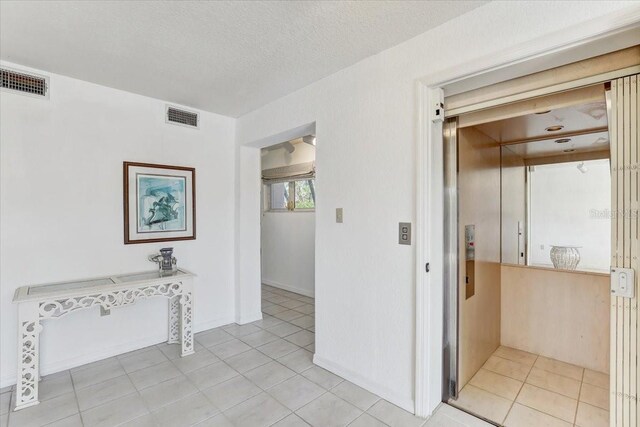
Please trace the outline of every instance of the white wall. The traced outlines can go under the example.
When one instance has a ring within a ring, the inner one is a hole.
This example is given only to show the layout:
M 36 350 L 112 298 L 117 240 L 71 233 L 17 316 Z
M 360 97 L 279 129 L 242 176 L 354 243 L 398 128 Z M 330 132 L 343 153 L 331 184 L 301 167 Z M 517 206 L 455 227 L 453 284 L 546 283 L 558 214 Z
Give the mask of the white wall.
M 166 124 L 164 120 L 165 102 L 35 70 L 51 76 L 49 101 L 4 92 L 0 93 L 1 220 L 0 309 L 0 387 L 16 380 L 16 307 L 12 302 L 14 290 L 23 285 L 153 269 L 146 256 L 164 246 L 174 246 L 178 265 L 195 272 L 195 328 L 199 330 L 232 322 L 234 318 L 234 120 L 210 113 L 201 113 L 201 128 L 197 130 Z M 197 239 L 193 241 L 123 245 L 122 161 L 136 161 L 196 167 L 197 187 Z M 165 340 L 167 300 L 152 299 L 112 311 L 110 316 L 100 317 L 98 308 L 80 311 L 58 320 L 45 322 L 41 338 L 42 370 L 44 374 Z
M 478 60 L 487 65 L 498 65 L 492 58 L 504 49 L 513 49 L 530 40 L 541 37 L 548 46 L 558 46 L 552 33 L 625 8 L 635 6 L 633 2 L 590 2 L 589 7 L 573 2 L 492 2 L 435 29 L 347 68 L 240 118 L 237 123 L 237 142 L 245 156 L 240 162 L 238 195 L 247 205 L 250 200 L 260 200 L 260 184 L 250 178 L 260 151 L 252 147 L 272 136 L 314 122 L 317 140 L 316 275 L 316 362 L 377 393 L 392 402 L 411 410 L 414 404 L 415 328 L 415 248 L 397 245 L 397 228 L 400 221 L 415 221 L 416 140 L 417 118 L 416 80 Z M 241 235 L 237 244 L 249 250 L 238 268 L 253 276 L 259 274 L 255 269 L 260 256 L 251 233 L 242 234 L 242 230 L 254 228 L 259 218 L 244 217 L 237 225 Z M 260 285 L 244 279 L 238 286 L 246 293 Z M 336 207 L 344 207 L 344 224 L 335 224 Z
M 264 212 L 262 220 L 262 282 L 269 285 L 312 297 L 314 296 L 315 267 L 315 212 Z
M 611 208 L 611 180 L 609 159 L 584 162 L 588 172 L 583 174 L 577 168 L 578 162 L 536 166 L 535 171 L 530 173 L 530 265 L 553 266 L 550 257 L 551 245 L 565 245 L 580 246 L 581 261 L 578 266 L 578 270 L 588 270 L 609 271 L 611 260 L 611 219 L 608 214 Z
M 314 297 L 315 269 L 315 211 L 301 211 L 295 212 L 285 211 L 273 212 L 267 211 L 262 213 L 261 231 L 262 283 L 308 296 Z M 295 150 L 291 153 L 283 148 L 263 151 L 261 159 L 262 170 L 315 161 L 315 147 L 300 141 L 294 143 Z

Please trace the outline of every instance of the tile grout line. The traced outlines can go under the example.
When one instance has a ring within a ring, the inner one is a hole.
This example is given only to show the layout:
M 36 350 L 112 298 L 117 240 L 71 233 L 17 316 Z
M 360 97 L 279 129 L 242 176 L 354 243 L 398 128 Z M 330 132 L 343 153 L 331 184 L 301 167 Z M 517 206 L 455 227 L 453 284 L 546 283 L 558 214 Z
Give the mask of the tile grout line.
M 573 425 L 573 423 L 569 422 L 554 415 L 549 414 L 540 410 L 527 405 L 519 402 L 517 402 L 521 405 L 528 408 L 540 413 L 548 416 L 557 420 L 561 421 L 565 423 L 570 423 L 568 424 Z
M 377 421 L 384 425 L 386 427 L 388 427 L 388 424 L 387 424 L 370 414 L 366 411 L 364 411 L 357 417 L 346 426 L 347 427 L 353 426 L 354 423 L 365 414 L 373 418 Z M 429 418 L 427 418 L 423 424 L 420 425 L 422 426 L 428 422 L 429 420 Z
M 257 394 L 246 399 L 241 402 L 237 403 L 232 407 L 234 407 L 247 401 L 262 393 L 264 393 L 268 396 L 275 400 L 290 412 L 273 423 L 269 425 L 273 426 L 285 418 L 295 413 L 295 411 L 290 410 L 290 409 L 269 392 L 269 390 L 276 386 L 281 384 L 288 380 L 297 376 L 300 376 L 306 379 L 302 374 L 302 372 L 305 372 L 313 367 L 310 366 L 300 372 L 295 371 L 284 365 L 278 360 L 279 358 L 274 358 L 264 353 L 257 348 L 268 344 L 270 343 L 266 343 L 257 347 L 252 346 L 251 350 L 246 351 L 238 354 L 243 354 L 252 350 L 256 350 L 267 357 L 272 360 L 267 362 L 249 370 L 243 373 L 238 372 L 242 377 L 260 389 L 260 393 Z M 291 370 L 295 374 L 273 385 L 267 389 L 263 389 L 244 374 L 258 368 L 259 368 L 264 366 L 272 362 L 275 362 L 286 368 Z M 254 325 L 264 331 L 271 333 L 279 339 L 284 340 L 286 337 L 295 334 L 301 331 L 297 331 L 291 334 L 282 337 L 278 336 L 267 329 L 256 325 Z M 301 347 L 296 344 L 286 340 L 288 342 L 298 347 L 298 349 L 286 354 L 282 355 L 280 358 L 285 357 L 305 347 Z M 263 314 L 266 314 L 279 320 L 283 323 L 292 324 L 289 322 L 284 320 L 268 314 L 263 312 Z M 324 390 L 326 392 L 304 405 L 303 407 L 320 397 L 329 391 Z M 245 342 L 240 339 L 242 337 L 238 337 L 239 341 Z M 272 326 L 272 327 L 276 327 L 280 325 L 280 324 Z M 224 410 L 220 413 L 224 415 Z M 275 305 L 280 305 L 275 303 L 271 303 Z M 302 327 L 301 330 L 305 330 Z M 227 408 L 227 412 L 230 408 Z M 286 308 L 288 307 L 280 306 Z M 230 357 L 237 356 L 235 355 Z M 275 342 L 275 340 L 271 342 Z
M 291 310 L 295 311 L 299 313 L 306 314 L 297 310 L 294 308 L 289 308 L 278 303 L 273 302 L 269 301 L 270 304 L 279 306 L 280 307 L 284 308 L 287 310 Z M 303 306 L 304 305 L 314 305 L 315 303 L 316 302 L 312 303 L 305 303 L 295 308 L 299 308 Z M 315 308 L 314 306 L 314 310 L 315 312 Z M 270 307 L 265 307 L 268 308 Z M 272 316 L 274 315 L 269 315 Z
M 223 411 L 218 408 L 221 412 L 220 413 L 224 414 L 224 412 L 229 410 L 236 406 L 237 406 L 261 394 L 261 393 L 265 393 L 276 400 L 278 400 L 267 391 L 263 389 L 248 378 L 242 373 L 239 373 L 239 375 L 257 387 L 261 391 L 258 393 L 233 405 L 232 407 L 228 408 Z M 233 380 L 235 377 L 228 380 L 222 382 L 218 384 L 212 386 L 206 389 L 212 388 L 229 381 Z M 297 373 L 293 377 L 287 378 L 289 379 L 294 377 L 298 375 L 302 376 L 301 373 Z M 301 372 L 307 372 L 305 371 L 312 368 L 310 367 Z M 216 408 L 217 406 L 211 402 Z M 205 392 L 203 390 L 199 392 Z M 290 411 L 293 413 L 296 411 Z M 259 366 L 264 366 L 263 364 Z M 278 402 L 282 404 L 279 400 Z M 282 383 L 278 383 L 277 385 Z M 274 360 L 276 359 L 271 359 Z M 269 363 L 271 362 L 266 362 Z M 205 397 L 206 399 L 206 394 Z
M 143 414 L 138 417 L 133 418 L 122 422 L 117 425 L 121 425 L 128 422 L 129 422 L 142 417 L 150 413 L 152 419 L 155 419 L 151 413 L 148 406 L 146 402 L 142 397 L 140 391 L 131 378 L 118 357 L 117 359 L 119 364 L 122 369 L 127 377 L 128 380 L 130 381 L 134 388 L 135 392 L 142 402 L 144 406 L 147 411 L 147 414 Z M 160 351 L 165 358 L 168 359 L 165 354 Z M 129 394 L 125 396 L 128 396 L 134 394 L 133 392 Z M 151 366 L 156 366 L 155 364 Z M 163 382 L 165 381 L 161 381 L 161 383 Z M 163 363 L 165 362 L 160 362 Z
M 573 377 L 555 372 L 554 372 L 540 367 L 536 367 L 536 368 L 552 374 L 560 376 L 564 378 L 568 378 L 577 381 L 583 381 L 581 380 L 577 380 Z M 581 379 L 584 375 L 584 372 L 587 368 L 576 365 L 566 362 L 561 361 L 556 359 L 554 359 L 544 356 L 538 355 L 538 357 L 543 357 L 552 360 L 556 361 L 582 369 L 583 373 L 582 372 Z
M 74 389 L 74 393 L 76 398 L 76 404 L 78 408 L 78 413 L 81 419 L 83 426 L 85 425 L 83 413 L 100 407 L 111 403 L 123 397 L 132 395 L 137 394 L 141 399 L 147 410 L 147 413 L 150 413 L 145 403 L 135 385 L 124 368 L 117 355 L 112 357 L 116 359 L 124 374 L 116 377 L 110 378 L 98 383 L 89 385 L 83 388 L 85 389 L 110 381 L 114 380 L 121 377 L 126 377 L 130 381 L 134 388 L 134 392 L 129 393 L 107 401 L 93 406 L 83 411 L 79 409 L 79 401 L 77 396 L 77 392 L 75 384 L 73 377 L 70 372 L 72 383 Z M 117 425 L 121 425 L 128 422 L 146 415 L 145 413 L 139 417 L 135 417 L 129 420 L 125 420 Z M 148 347 L 155 347 L 156 344 L 153 345 Z
M 253 370 L 264 366 L 272 362 L 275 362 L 286 368 L 291 370 L 291 369 L 284 365 L 278 360 L 280 358 L 274 358 L 264 353 L 257 348 L 268 344 L 270 343 L 266 343 L 256 347 L 250 345 L 251 349 L 245 351 L 229 357 L 230 358 L 246 353 L 252 350 L 255 350 L 269 358 L 270 360 L 265 363 L 255 367 L 243 373 L 236 371 L 242 377 L 260 389 L 260 393 L 235 404 L 234 407 L 247 401 L 253 398 L 261 393 L 265 393 L 270 397 L 274 399 L 284 406 L 285 405 L 281 402 L 269 392 L 270 389 L 278 385 L 283 383 L 288 380 L 297 376 L 302 376 L 301 374 L 312 367 L 309 367 L 301 372 L 293 371 L 295 374 L 291 377 L 285 379 L 273 385 L 267 389 L 263 389 L 244 374 Z M 274 334 L 267 329 L 261 327 L 257 325 L 253 325 L 264 331 L 271 333 L 279 339 L 284 339 L 288 336 L 301 331 L 297 331 L 291 334 L 281 337 Z M 296 345 L 295 343 L 290 343 L 299 347 L 299 348 L 289 353 L 283 355 L 280 357 L 284 357 L 297 351 L 304 348 Z M 219 408 L 208 399 L 220 412 L 223 416 L 225 411 L 224 411 Z M 252 334 L 248 334 L 241 337 L 234 337 L 240 341 L 244 343 L 244 342 L 241 338 Z M 283 323 L 287 323 L 290 324 L 290 322 L 277 318 Z M 283 419 L 292 414 L 296 412 L 289 410 L 291 414 L 287 414 Z M 207 389 L 215 387 L 220 384 L 217 384 L 207 388 Z M 222 384 L 233 379 L 233 378 L 228 380 L 221 383 Z M 282 421 L 279 418 L 275 423 Z M 275 305 L 280 305 L 275 303 L 271 303 Z M 226 359 L 221 359 L 219 360 L 223 361 Z M 275 318 L 275 316 L 268 315 L 270 316 Z M 201 393 L 205 390 L 200 390 Z M 281 306 L 285 309 L 287 307 Z M 275 327 L 280 324 L 272 326 Z M 230 407 L 225 410 L 231 409 Z M 268 314 L 263 312 L 263 314 Z M 275 340 L 271 342 L 275 342 Z
M 281 404 L 288 409 L 289 409 L 284 403 L 279 400 L 268 391 L 279 384 L 281 384 L 288 380 L 297 376 L 299 376 L 305 379 L 306 380 L 311 382 L 322 388 L 325 391 L 321 395 L 303 405 L 299 408 L 290 412 L 290 414 L 289 414 L 277 421 L 270 425 L 272 426 L 276 424 L 282 420 L 283 419 L 293 414 L 302 419 L 302 418 L 297 415 L 296 411 L 297 411 L 303 408 L 326 394 L 330 391 L 323 388 L 323 387 L 318 384 L 317 384 L 305 377 L 302 373 L 308 371 L 314 366 L 310 366 L 300 372 L 294 371 L 297 375 L 292 376 L 277 384 L 264 391 L 266 393 Z M 298 331 L 280 338 L 286 340 L 287 342 L 291 342 L 287 340 L 286 339 L 286 337 L 294 334 L 300 332 L 300 331 Z M 277 318 L 285 323 L 292 325 L 291 321 L 287 321 Z M 285 355 L 281 356 L 284 357 L 288 355 L 294 353 L 292 352 Z M 299 346 L 301 350 L 305 348 Z M 301 330 L 306 330 L 305 328 L 301 328 Z M 314 335 L 314 344 L 315 342 L 315 333 Z M 315 315 L 314 317 L 314 325 L 315 323 Z M 307 314 L 301 313 L 305 316 Z M 274 328 L 278 326 L 279 325 L 275 325 Z M 293 344 L 297 346 L 297 344 L 293 343 L 291 344 Z M 306 424 L 306 422 L 303 418 L 303 422 L 305 422 Z M 276 318 L 278 317 L 275 316 L 271 316 Z M 274 303 L 272 303 L 278 305 L 280 304 Z M 268 329 L 264 329 L 269 332 Z M 276 361 L 278 360 L 274 359 L 272 360 Z M 282 363 L 278 362 L 279 363 L 283 366 Z M 267 313 L 262 312 L 266 315 Z M 286 308 L 287 307 L 281 306 L 282 307 Z M 296 324 L 295 326 L 299 328 Z M 266 355 L 269 357 L 271 356 Z M 294 320 L 296 319 L 291 319 Z M 299 350 L 294 350 L 297 351 Z
M 224 361 L 227 360 L 220 358 L 208 349 L 210 348 L 227 343 L 233 340 L 229 340 L 210 347 L 203 346 L 202 350 L 206 351 L 218 358 L 218 361 L 194 370 L 188 372 L 193 372 L 199 369 L 202 369 L 217 363 L 223 363 L 234 371 L 238 373 L 238 375 L 221 382 L 202 389 L 195 384 L 184 372 L 180 371 L 183 376 L 195 387 L 197 391 L 183 398 L 191 397 L 194 394 L 202 393 L 206 401 L 212 405 L 218 412 L 207 419 L 199 421 L 198 424 L 220 415 L 227 416 L 223 414 L 225 411 L 220 408 L 204 394 L 205 391 L 230 381 L 238 377 L 242 377 L 251 383 L 257 386 L 261 391 L 261 393 L 267 391 L 262 389 L 254 383 L 242 373 L 238 371 Z M 258 350 L 254 346 L 250 349 L 228 357 L 227 359 L 246 353 L 252 350 Z M 234 404 L 236 406 L 247 401 L 256 396 L 255 395 Z M 178 399 L 161 406 L 163 407 L 168 406 L 182 399 Z M 255 369 L 263 366 L 271 362 L 267 360 L 267 362 L 251 369 Z M 174 378 L 163 381 L 160 384 L 176 379 Z M 230 335 L 237 340 L 241 341 L 240 338 L 229 334 Z M 276 360 L 265 354 L 265 356 L 270 358 L 274 362 Z M 170 361 L 175 365 L 173 360 Z M 261 328 L 257 324 L 256 327 Z M 225 410 L 231 409 L 230 407 Z M 152 411 L 150 412 L 153 417 Z M 221 329 L 227 333 L 224 329 Z
M 151 408 L 142 395 L 141 391 L 163 384 L 167 383 L 174 380 L 180 377 L 175 377 L 164 380 L 158 383 L 151 386 L 146 387 L 140 390 L 138 388 L 133 381 L 129 375 L 125 370 L 125 374 L 133 386 L 135 390 L 141 399 L 144 405 L 147 410 L 147 414 L 143 414 L 130 420 L 128 420 L 121 424 L 132 421 L 145 416 L 146 415 L 150 415 L 155 422 L 155 417 Z M 181 375 L 183 375 L 187 381 L 189 381 L 199 392 L 199 390 L 186 375 L 186 374 L 180 371 Z M 180 400 L 181 398 L 166 403 L 162 407 L 170 405 Z M 173 361 L 169 360 L 174 367 Z M 156 364 L 151 366 L 157 366 Z M 159 407 L 155 410 L 160 409 Z M 192 396 L 188 395 L 187 397 Z M 191 393 L 196 394 L 197 393 Z
M 577 417 L 578 409 L 580 405 L 581 399 L 582 389 L 584 384 L 584 380 L 585 372 L 587 372 L 583 370 L 582 381 L 581 379 L 580 387 L 577 399 L 576 410 L 574 416 L 574 425 L 575 425 L 577 421 Z
M 270 316 L 279 320 L 284 324 L 288 324 L 294 326 L 299 330 L 290 334 L 285 335 L 281 337 L 274 334 L 270 331 L 257 325 L 254 325 L 260 330 L 255 332 L 264 331 L 268 332 L 272 334 L 280 340 L 283 340 L 297 347 L 297 349 L 289 353 L 283 355 L 280 357 L 284 357 L 301 349 L 305 349 L 306 350 L 304 346 L 300 346 L 297 344 L 286 339 L 286 338 L 291 336 L 302 331 L 308 330 L 293 324 L 289 321 L 270 315 Z M 251 348 L 245 351 L 229 357 L 228 359 L 235 356 L 248 352 L 252 350 L 256 350 L 260 353 L 266 356 L 270 360 L 265 363 L 261 365 L 254 368 L 255 369 L 265 365 L 272 362 L 275 362 L 284 367 L 290 369 L 285 366 L 276 358 L 264 353 L 258 349 L 259 346 L 254 347 L 249 345 Z M 271 397 L 275 399 L 268 390 L 278 385 L 291 378 L 298 376 L 305 377 L 301 375 L 301 374 L 311 368 L 313 366 L 309 366 L 308 368 L 300 372 L 295 371 L 293 376 L 273 385 L 269 389 L 265 390 L 258 386 L 262 393 L 264 393 Z M 221 329 L 226 333 L 230 335 L 231 339 L 222 343 L 215 345 L 221 345 L 234 339 L 247 344 L 242 341 L 242 338 L 251 334 L 239 336 L 233 334 L 224 329 Z M 175 361 L 170 359 L 162 352 L 161 352 L 166 360 L 150 366 L 156 366 L 161 363 L 166 363 L 167 359 L 171 364 L 171 365 L 177 368 Z M 216 416 L 219 414 L 224 414 L 224 412 L 214 404 L 208 398 L 206 399 L 218 412 L 219 410 L 218 414 L 212 416 L 211 418 Z M 238 375 L 242 377 L 251 383 L 255 385 L 255 383 L 245 376 L 246 372 L 242 373 L 238 372 Z M 215 346 L 208 347 L 202 346 L 203 350 L 217 357 L 210 349 L 210 348 Z M 180 371 L 180 374 L 186 378 L 189 382 L 194 383 L 187 376 L 184 372 Z M 160 382 L 157 384 L 162 384 L 176 379 L 177 378 L 172 378 Z M 312 316 L 310 314 L 299 312 L 302 315 L 295 319 L 305 316 Z M 229 366 L 225 361 L 226 359 L 219 358 L 218 357 L 218 362 L 222 362 Z M 202 392 L 207 389 L 201 389 L 196 386 L 197 390 L 197 393 L 204 393 Z M 145 401 L 145 406 L 149 414 L 153 414 L 152 413 Z M 124 369 L 122 362 L 118 356 L 118 362 L 120 366 Z M 133 383 L 130 378 L 130 373 L 125 371 L 124 371 L 129 380 Z M 141 393 L 136 386 L 135 388 L 137 393 L 141 398 Z M 252 398 L 244 399 L 243 402 L 238 402 L 235 406 L 246 401 Z M 287 307 L 280 306 L 289 310 L 294 310 Z M 133 418 L 136 419 L 146 415 L 145 413 L 139 417 Z M 154 346 L 149 346 L 149 350 L 153 347 L 158 348 Z M 325 391 L 322 395 L 326 394 L 329 391 Z M 135 371 L 138 371 L 149 367 L 139 369 Z M 211 388 L 216 386 L 217 384 L 207 388 Z M 268 345 L 270 343 L 266 343 L 261 345 Z M 169 404 L 175 403 L 175 401 L 168 403 Z M 295 411 L 291 411 L 290 413 L 295 413 Z M 218 363 L 217 362 L 213 362 L 212 364 Z M 308 331 L 312 334 L 314 332 Z M 280 304 L 274 303 L 272 303 L 278 305 Z M 303 304 L 309 304 L 308 302 Z M 211 364 L 204 366 L 210 366 Z M 235 369 L 231 368 L 232 369 L 235 371 Z M 276 325 L 272 327 L 276 327 Z M 228 381 L 232 379 L 226 380 Z M 225 382 L 223 381 L 221 384 Z M 127 422 L 132 420 L 128 420 Z M 279 420 L 275 422 L 279 422 Z M 289 416 L 290 414 L 286 415 Z
M 562 421 L 567 422 L 567 421 L 548 413 L 521 403 L 522 405 L 546 415 L 551 417 Z M 528 379 L 536 363 L 540 357 L 540 355 L 538 354 L 525 380 Z M 528 384 L 533 387 L 534 387 L 563 396 L 562 394 L 555 392 L 551 390 L 548 390 L 542 387 L 539 387 L 535 385 L 528 383 L 526 384 Z M 542 371 L 549 373 L 554 374 L 556 373 L 537 367 L 537 369 L 544 370 Z M 569 424 L 575 424 L 575 416 L 576 414 L 574 412 L 574 422 Z M 571 378 L 558 374 L 556 374 L 565 378 Z M 578 400 L 576 406 L 576 410 L 577 412 L 577 407 L 579 402 Z M 584 374 L 584 367 L 583 369 L 583 376 Z
M 214 403 L 205 393 L 205 391 L 221 385 L 225 383 L 233 380 L 237 378 L 237 376 L 236 376 L 217 384 L 215 384 L 202 390 L 198 389 L 198 393 L 203 393 L 204 397 L 216 408 L 220 411 L 220 414 L 224 414 L 224 412 L 251 399 L 261 393 L 258 393 L 243 400 L 237 403 L 231 407 L 223 410 Z M 244 375 L 240 373 L 239 377 L 240 376 L 248 380 Z
M 583 370 L 580 381 L 573 377 L 555 372 L 533 365 L 530 369 L 529 373 L 527 375 L 527 379 L 533 367 L 549 374 L 558 376 L 563 378 L 568 379 L 582 383 L 588 384 L 590 386 L 596 387 L 602 390 L 607 390 L 607 388 L 601 387 L 597 385 L 589 383 L 584 382 L 583 378 L 588 368 L 582 367 L 575 365 L 569 364 Z M 535 386 L 547 391 L 553 392 L 557 394 L 576 400 L 572 397 L 563 394 L 540 386 Z M 480 369 L 485 369 L 508 378 L 510 378 L 520 381 L 516 378 L 510 377 L 507 375 L 492 370 L 484 367 L 484 366 Z M 496 357 L 515 363 L 523 364 L 507 358 L 493 354 L 492 356 Z M 538 357 L 544 357 L 546 356 L 536 355 L 536 361 Z M 568 363 L 566 362 L 559 361 L 563 363 Z M 531 385 L 531 383 L 527 383 Z
M 530 375 L 534 367 L 548 373 L 575 380 L 575 378 L 569 377 L 534 366 L 540 356 L 539 354 L 529 353 L 536 356 L 536 358 L 530 367 L 528 372 L 516 397 L 512 402 L 511 406 L 505 417 L 502 424 L 506 421 L 513 408 L 513 406 L 516 402 L 518 397 L 524 386 L 524 384 L 528 384 L 533 387 L 565 397 L 569 398 L 577 401 L 576 409 L 576 413 L 574 413 L 574 424 L 577 416 L 577 408 L 580 402 L 580 392 L 577 400 L 570 397 L 545 388 L 536 386 L 526 382 Z M 518 403 L 528 408 L 564 422 L 568 422 L 565 420 L 557 417 L 553 415 L 519 402 Z M 473 386 L 490 394 L 504 399 L 505 398 L 493 392 L 477 386 Z M 496 356 L 496 357 L 525 366 L 524 364 L 501 356 Z M 509 377 L 498 372 L 495 372 L 488 369 L 486 370 L 509 379 L 517 380 L 517 379 Z M 583 379 L 587 368 L 582 368 L 582 379 L 580 382 L 580 389 L 582 389 Z M 491 355 L 495 357 L 495 353 Z M 483 370 L 483 367 L 479 368 Z
M 8 392 L 12 394 L 10 394 L 9 402 L 9 406 L 7 418 L 7 426 L 10 426 L 11 424 L 11 418 L 12 412 L 14 412 L 12 408 L 13 406 L 13 386 L 11 386 Z M 16 393 L 17 395 L 17 391 L 16 389 Z
M 536 361 L 541 357 L 552 360 L 578 368 L 584 371 L 582 375 L 583 377 L 584 373 L 588 368 L 580 366 L 559 360 L 550 358 L 542 355 L 521 350 L 514 348 L 516 350 L 531 354 L 536 356 Z M 568 378 L 576 381 L 580 381 L 582 380 L 577 380 L 573 377 L 559 373 L 548 370 L 538 366 L 535 366 L 535 362 L 533 367 L 544 371 L 551 374 L 560 376 L 564 378 Z M 495 353 L 491 356 L 500 358 L 514 363 L 518 363 L 524 365 L 523 363 L 513 360 L 503 356 L 497 355 Z M 594 384 L 587 383 L 587 384 L 602 388 Z M 599 373 L 606 374 L 606 373 L 598 371 L 593 371 Z M 500 375 L 507 376 L 502 374 Z
M 126 372 L 125 374 L 117 376 L 117 377 L 110 378 L 100 382 L 86 386 L 78 390 L 81 392 L 89 388 L 103 384 L 109 381 L 111 381 L 127 376 Z M 91 410 L 95 408 L 103 405 L 103 404 L 112 402 L 112 401 L 118 399 L 116 398 L 117 399 L 112 399 L 95 405 L 79 411 L 80 412 L 85 412 Z M 127 396 L 134 393 L 134 392 L 131 392 L 124 395 Z M 77 397 L 77 390 L 76 392 L 76 399 Z M 124 397 L 122 396 L 118 396 L 118 398 L 120 397 Z M 74 391 L 75 389 L 75 384 L 74 386 Z M 79 405 L 79 400 L 78 402 L 78 407 Z
M 536 361 L 538 360 L 539 354 L 538 356 L 537 354 L 535 359 L 529 368 L 529 370 L 527 374 L 523 380 L 521 385 L 512 402 L 506 414 L 504 419 L 502 420 L 501 424 L 504 425 L 515 404 L 517 400 L 517 399 L 525 385 L 528 378 L 535 365 Z
M 365 410 L 355 405 L 338 395 L 332 393 L 337 397 L 345 401 L 363 412 L 346 426 L 347 427 L 351 426 L 357 419 L 359 419 L 362 415 L 366 414 L 372 417 L 380 422 L 386 426 L 388 426 L 387 424 L 369 414 L 367 411 L 377 404 L 382 398 L 374 394 L 378 399 Z M 329 391 L 331 392 L 338 387 L 348 380 L 344 380 L 333 387 Z M 360 386 L 355 385 L 358 387 Z M 426 424 L 426 421 L 428 418 L 425 421 Z M 369 390 L 364 390 L 367 391 Z
M 197 422 L 190 426 L 195 426 L 204 422 L 222 413 L 222 411 L 214 404 L 207 397 L 203 392 L 184 372 L 180 371 L 181 375 L 194 387 L 196 391 L 166 403 L 154 410 L 153 411 L 142 396 L 140 389 L 138 392 L 148 412 L 125 422 L 125 423 L 136 420 L 145 416 L 146 415 L 150 415 L 153 421 L 157 422 L 154 412 L 185 399 L 190 398 L 194 395 L 201 393 L 207 402 L 211 404 L 219 412 L 203 420 Z M 149 388 L 175 380 L 180 377 L 174 377 L 160 382 L 160 383 L 145 388 L 141 390 L 150 389 Z M 210 366 L 218 362 L 211 363 L 213 364 L 206 365 L 201 368 L 195 369 L 190 372 Z M 204 347 L 200 350 L 207 350 Z
M 496 355 L 495 352 L 487 359 L 487 361 L 492 357 L 493 357 L 512 363 L 518 364 L 526 367 L 526 365 L 520 362 L 515 361 L 499 355 Z M 486 361 L 485 363 L 482 368 L 483 368 L 495 373 L 520 381 L 520 380 L 516 378 L 510 377 L 507 375 L 499 373 L 501 372 L 492 371 L 492 370 L 488 368 L 484 368 L 485 364 L 486 366 Z
M 74 394 L 76 406 L 78 410 L 78 414 L 80 418 L 81 423 L 83 426 L 85 425 L 82 413 L 79 406 L 79 401 L 77 392 L 74 380 L 70 370 L 69 371 L 69 375 L 71 382 Z

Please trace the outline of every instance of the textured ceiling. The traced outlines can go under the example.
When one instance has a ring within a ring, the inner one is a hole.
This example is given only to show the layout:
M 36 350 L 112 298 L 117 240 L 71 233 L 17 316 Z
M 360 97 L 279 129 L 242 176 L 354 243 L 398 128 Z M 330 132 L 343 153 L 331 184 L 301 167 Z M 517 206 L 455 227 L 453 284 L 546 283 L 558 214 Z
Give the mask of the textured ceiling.
M 143 1 L 1 1 L 0 6 L 0 57 L 4 60 L 229 116 L 239 116 L 383 50 L 416 36 L 487 2 L 481 1 L 257 1 L 253 2 L 205 1 L 148 2 Z

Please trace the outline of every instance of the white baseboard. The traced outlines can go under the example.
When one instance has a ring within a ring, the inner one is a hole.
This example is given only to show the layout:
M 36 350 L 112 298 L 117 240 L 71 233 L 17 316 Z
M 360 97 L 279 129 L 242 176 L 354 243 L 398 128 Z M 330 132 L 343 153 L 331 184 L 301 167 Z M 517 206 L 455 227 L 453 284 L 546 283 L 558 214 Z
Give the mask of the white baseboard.
M 194 327 L 194 333 L 196 333 L 226 325 L 234 322 L 234 315 L 230 315 L 225 317 L 214 319 L 208 321 L 196 323 Z
M 85 353 L 79 356 L 71 357 L 51 363 L 41 365 L 41 375 L 43 376 L 66 370 L 121 354 L 167 341 L 167 334 L 159 334 L 141 339 L 137 339 L 97 351 Z M 220 318 L 194 324 L 194 333 L 214 328 L 235 322 L 233 316 L 229 316 Z M 0 388 L 16 384 L 16 372 L 0 377 Z
M 361 375 L 323 357 L 315 354 L 313 358 L 313 363 L 373 393 L 403 409 L 415 414 L 415 404 L 412 398 L 401 396 L 390 390 L 385 386 L 377 383 L 365 378 Z
M 261 283 L 274 287 L 281 289 L 299 294 L 313 298 L 315 297 L 314 292 L 304 289 L 293 286 L 287 285 L 263 278 Z
M 235 323 L 242 325 L 245 324 L 260 320 L 263 318 L 262 313 L 260 310 L 258 313 L 254 313 L 250 315 L 236 317 Z

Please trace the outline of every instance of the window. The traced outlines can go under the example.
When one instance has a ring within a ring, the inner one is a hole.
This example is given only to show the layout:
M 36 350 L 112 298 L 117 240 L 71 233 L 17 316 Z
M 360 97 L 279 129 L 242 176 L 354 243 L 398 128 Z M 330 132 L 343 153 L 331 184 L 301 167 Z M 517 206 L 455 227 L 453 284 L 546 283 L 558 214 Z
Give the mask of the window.
M 303 210 L 315 210 L 315 188 L 313 179 L 305 179 L 307 180 L 289 181 L 265 185 L 269 193 L 269 205 L 267 210 L 275 211 L 282 210 L 298 211 Z
M 295 186 L 295 209 L 315 209 L 315 191 L 314 184 L 313 180 L 306 180 L 304 181 L 300 181 L 294 182 Z
M 268 185 L 267 186 L 270 190 L 270 194 L 271 198 L 270 203 L 269 210 L 282 210 L 287 209 L 288 199 L 289 201 L 289 186 L 293 183 L 287 182 L 281 182 Z

